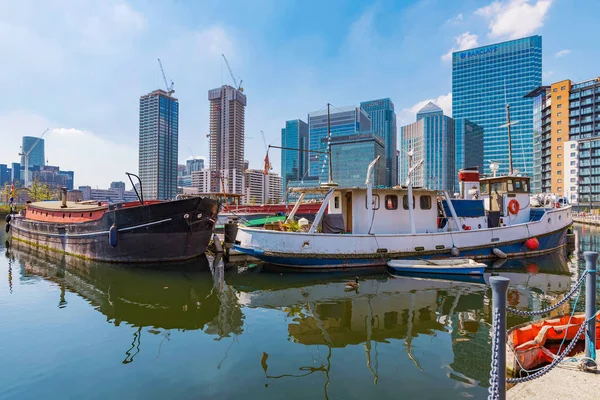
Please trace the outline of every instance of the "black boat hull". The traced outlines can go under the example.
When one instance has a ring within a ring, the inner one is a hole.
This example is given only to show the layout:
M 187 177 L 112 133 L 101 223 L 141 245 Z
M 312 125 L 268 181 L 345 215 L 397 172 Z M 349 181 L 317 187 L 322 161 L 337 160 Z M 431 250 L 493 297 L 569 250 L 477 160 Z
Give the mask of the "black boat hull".
M 81 223 L 66 223 L 44 222 L 27 219 L 27 215 L 15 217 L 12 221 L 10 231 L 12 239 L 32 246 L 88 259 L 108 262 L 131 263 L 149 263 L 186 260 L 203 255 L 211 239 L 219 208 L 218 201 L 206 198 L 195 197 L 187 199 L 124 208 L 119 204 L 112 206 L 99 220 Z

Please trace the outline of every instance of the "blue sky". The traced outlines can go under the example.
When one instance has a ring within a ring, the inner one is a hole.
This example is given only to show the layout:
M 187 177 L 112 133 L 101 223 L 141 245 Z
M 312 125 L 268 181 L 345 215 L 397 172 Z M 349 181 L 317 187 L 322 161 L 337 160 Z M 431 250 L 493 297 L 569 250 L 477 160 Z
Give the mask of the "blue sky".
M 412 122 L 417 109 L 431 99 L 451 114 L 451 62 L 445 56 L 448 52 L 533 34 L 542 34 L 544 83 L 569 78 L 576 81 L 600 76 L 596 24 L 600 8 L 599 2 L 557 0 L 459 1 L 295 1 L 164 1 L 108 0 L 0 1 L 0 84 L 6 94 L 0 97 L 0 163 L 16 162 L 22 135 L 40 135 L 47 127 L 52 129 L 46 136 L 46 153 L 50 164 L 75 170 L 75 184 L 107 187 L 112 180 L 125 180 L 124 171 L 137 171 L 138 113 L 139 96 L 164 86 L 156 58 L 161 57 L 168 77 L 173 80 L 180 103 L 180 163 L 192 155 L 208 155 L 208 89 L 232 83 L 220 53 L 225 53 L 237 77 L 241 77 L 249 101 L 246 111 L 246 156 L 252 168 L 260 168 L 265 153 L 260 131 L 264 130 L 268 143 L 280 143 L 280 129 L 287 119 L 302 118 L 329 102 L 335 106 L 358 105 L 361 101 L 389 97 L 395 102 L 399 126 Z M 279 172 L 279 153 L 270 154 L 275 170 Z

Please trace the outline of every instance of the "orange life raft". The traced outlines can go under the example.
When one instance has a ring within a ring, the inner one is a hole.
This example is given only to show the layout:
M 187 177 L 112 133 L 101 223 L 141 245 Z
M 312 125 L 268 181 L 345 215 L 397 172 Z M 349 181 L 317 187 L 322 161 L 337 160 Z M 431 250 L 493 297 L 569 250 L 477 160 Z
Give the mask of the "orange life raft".
M 507 373 L 511 375 L 517 375 L 523 369 L 530 370 L 544 364 L 552 362 L 556 356 L 552 351 L 548 349 L 545 345 L 551 343 L 561 343 L 566 334 L 565 343 L 561 351 L 565 349 L 576 334 L 580 327 L 585 321 L 585 315 L 579 314 L 572 317 L 568 316 L 551 319 L 537 321 L 516 326 L 510 329 L 507 333 Z M 600 326 L 596 329 L 597 346 L 600 345 Z M 600 324 L 600 317 L 597 313 L 596 318 L 597 324 Z M 580 342 L 585 339 L 585 333 L 579 337 Z

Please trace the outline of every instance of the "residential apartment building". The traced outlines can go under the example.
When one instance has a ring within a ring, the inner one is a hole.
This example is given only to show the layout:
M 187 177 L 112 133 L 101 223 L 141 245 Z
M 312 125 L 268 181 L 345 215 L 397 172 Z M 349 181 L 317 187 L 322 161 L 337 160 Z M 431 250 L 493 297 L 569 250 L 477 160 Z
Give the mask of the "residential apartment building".
M 247 204 L 277 204 L 281 202 L 282 198 L 282 179 L 279 175 L 271 173 L 265 175 L 263 170 L 255 169 L 249 169 L 245 171 L 245 195 L 242 201 Z
M 143 193 L 144 199 L 156 199 L 163 200 L 174 199 L 177 194 L 178 129 L 178 105 L 178 100 L 162 90 L 156 90 L 148 94 L 140 97 L 139 128 L 139 175 L 142 182 Z
M 512 152 L 513 168 L 524 174 L 532 176 L 534 171 L 533 160 L 533 100 L 526 95 L 542 84 L 542 36 L 533 36 L 455 52 L 452 57 L 452 111 L 454 119 L 467 119 L 483 128 L 484 134 L 484 160 L 493 160 L 500 163 L 499 173 L 509 173 L 508 131 L 506 127 L 502 127 L 506 122 L 506 104 L 510 104 L 511 120 L 519 123 L 512 127 Z
M 198 188 L 200 193 L 206 193 L 211 192 L 211 169 L 202 169 L 198 171 L 191 171 L 191 187 Z
M 82 201 L 91 200 L 112 203 L 116 203 L 133 201 L 137 201 L 139 199 L 134 191 L 126 191 L 123 187 L 104 189 L 94 189 L 89 186 L 79 186 L 78 191 L 81 192 L 81 197 Z M 76 198 L 80 196 L 75 190 L 71 197 Z
M 245 125 L 245 109 L 247 102 L 246 96 L 243 92 L 228 85 L 224 85 L 219 88 L 209 90 L 208 94 L 209 106 L 209 119 L 210 123 L 209 142 L 210 151 L 209 162 L 209 168 L 218 177 L 211 182 L 211 191 L 220 191 L 223 184 L 226 188 L 228 193 L 244 194 L 244 147 Z
M 574 204 L 600 201 L 600 77 L 576 83 L 569 80 L 562 80 L 546 86 L 540 86 L 526 96 L 533 99 L 534 123 L 538 139 L 535 143 L 534 159 L 535 171 L 532 186 L 538 192 L 555 194 L 566 197 Z

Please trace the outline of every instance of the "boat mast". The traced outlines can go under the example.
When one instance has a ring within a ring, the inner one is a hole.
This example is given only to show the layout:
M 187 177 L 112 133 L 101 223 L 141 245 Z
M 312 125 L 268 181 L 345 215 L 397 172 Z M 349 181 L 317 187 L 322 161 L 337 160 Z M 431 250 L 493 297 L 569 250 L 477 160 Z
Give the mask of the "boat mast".
M 328 103 L 327 106 L 327 127 L 328 137 L 327 135 L 328 141 L 328 149 L 327 147 L 328 155 L 328 166 L 329 172 L 328 170 L 329 183 L 333 183 L 332 174 L 332 163 L 331 142 L 330 121 L 330 103 Z
M 508 136 L 508 145 L 509 167 L 509 175 L 512 176 L 513 174 L 512 150 L 511 131 L 510 110 L 510 106 L 507 102 L 506 107 L 507 124 Z

